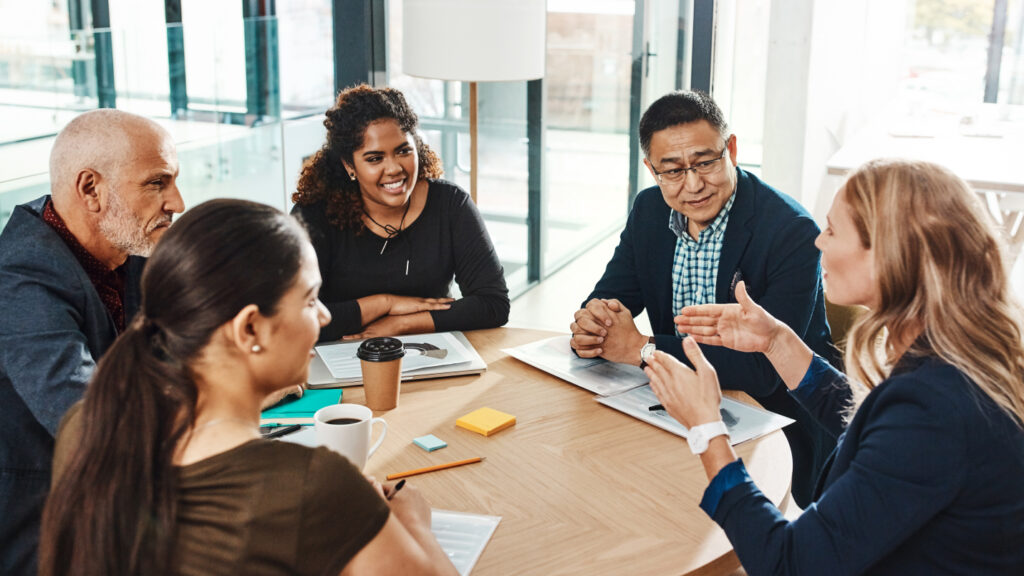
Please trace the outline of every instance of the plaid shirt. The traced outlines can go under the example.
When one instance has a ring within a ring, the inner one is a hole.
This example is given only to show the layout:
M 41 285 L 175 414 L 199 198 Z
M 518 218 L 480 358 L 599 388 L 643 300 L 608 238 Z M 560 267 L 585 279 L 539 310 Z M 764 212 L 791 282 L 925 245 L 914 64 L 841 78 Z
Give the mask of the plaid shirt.
M 676 211 L 670 211 L 669 228 L 678 238 L 672 267 L 673 295 L 673 314 L 678 315 L 683 307 L 714 302 L 717 275 L 719 262 L 730 211 L 735 197 L 735 191 L 723 208 L 709 226 L 700 232 L 696 241 L 687 232 L 688 220 Z

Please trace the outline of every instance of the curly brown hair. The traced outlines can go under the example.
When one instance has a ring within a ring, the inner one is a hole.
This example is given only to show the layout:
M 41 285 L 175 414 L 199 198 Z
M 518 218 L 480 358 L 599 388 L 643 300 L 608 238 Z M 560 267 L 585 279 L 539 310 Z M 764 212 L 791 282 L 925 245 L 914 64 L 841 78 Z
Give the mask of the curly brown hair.
M 301 205 L 309 205 L 325 200 L 327 219 L 342 229 L 363 229 L 363 202 L 358 182 L 350 179 L 342 161 L 354 165 L 354 151 L 362 147 L 366 129 L 372 123 L 382 119 L 394 119 L 403 132 L 413 136 L 419 160 L 418 180 L 440 177 L 443 173 L 442 163 L 436 153 L 425 144 L 418 133 L 418 118 L 400 91 L 392 88 L 376 88 L 364 84 L 341 91 L 334 106 L 327 110 L 324 124 L 327 129 L 327 141 L 319 151 L 305 162 L 292 201 Z

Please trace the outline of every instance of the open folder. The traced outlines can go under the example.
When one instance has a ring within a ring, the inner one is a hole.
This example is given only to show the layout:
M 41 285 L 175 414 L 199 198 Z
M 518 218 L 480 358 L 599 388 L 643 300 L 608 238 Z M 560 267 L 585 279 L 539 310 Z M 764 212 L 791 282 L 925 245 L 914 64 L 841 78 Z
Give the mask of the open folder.
M 684 438 L 688 437 L 688 429 L 663 410 L 650 410 L 660 402 L 650 387 L 645 373 L 639 367 L 611 362 L 599 358 L 593 359 L 578 358 L 572 351 L 569 342 L 570 336 L 564 335 L 530 343 L 503 351 L 513 357 L 570 383 L 597 394 L 597 401 L 647 423 Z M 735 445 L 780 429 L 794 422 L 792 419 L 724 397 L 719 410 L 729 431 L 731 445 Z
M 402 381 L 412 380 L 478 374 L 486 370 L 487 366 L 468 340 L 460 331 L 398 336 L 405 346 L 407 355 L 402 359 Z M 326 388 L 361 385 L 362 381 L 360 362 L 356 353 L 362 341 L 347 341 L 316 346 L 316 355 L 311 362 L 308 383 L 308 388 Z

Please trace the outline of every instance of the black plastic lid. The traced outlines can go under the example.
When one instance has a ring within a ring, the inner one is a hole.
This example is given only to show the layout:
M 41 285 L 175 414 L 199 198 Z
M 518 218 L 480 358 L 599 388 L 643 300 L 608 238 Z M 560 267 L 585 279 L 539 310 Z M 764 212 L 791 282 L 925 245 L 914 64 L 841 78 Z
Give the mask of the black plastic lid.
M 362 360 L 373 362 L 384 362 L 403 357 L 406 353 L 402 341 L 395 338 L 387 337 L 376 337 L 364 341 L 357 350 L 357 357 Z

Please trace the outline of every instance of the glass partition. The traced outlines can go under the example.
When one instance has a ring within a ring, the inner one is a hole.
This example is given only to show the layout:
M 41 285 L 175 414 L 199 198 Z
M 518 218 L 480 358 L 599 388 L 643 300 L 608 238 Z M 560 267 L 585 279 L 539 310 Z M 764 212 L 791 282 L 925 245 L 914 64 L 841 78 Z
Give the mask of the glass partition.
M 302 160 L 322 144 L 322 134 L 316 130 L 289 130 L 281 119 L 276 50 L 277 18 L 252 18 L 226 28 L 214 22 L 176 24 L 169 26 L 140 25 L 122 29 L 64 30 L 39 38 L 18 34 L 0 37 L 0 229 L 5 225 L 13 206 L 48 193 L 48 159 L 54 136 L 79 113 L 98 107 L 102 91 L 109 90 L 117 108 L 150 117 L 167 129 L 177 145 L 180 167 L 179 185 L 187 207 L 215 197 L 245 198 L 285 208 Z M 171 81 L 167 38 L 185 37 L 186 106 L 173 112 L 170 99 L 174 86 Z M 304 92 L 291 110 L 315 108 L 319 116 L 330 103 L 330 87 L 326 95 Z M 290 155 L 299 158 L 287 164 L 296 174 L 285 173 L 284 136 L 290 137 Z M 264 55 L 251 63 L 228 56 L 262 51 Z M 114 65 L 104 81 L 98 62 L 104 59 Z M 188 38 L 200 38 L 190 50 Z
M 630 101 L 634 0 L 609 0 L 599 3 L 561 0 L 548 2 L 547 67 L 544 81 L 547 88 L 544 165 L 546 180 L 543 192 L 542 276 L 550 274 L 607 235 L 621 230 L 628 209 L 630 148 Z M 592 287 L 581 287 L 581 301 Z

